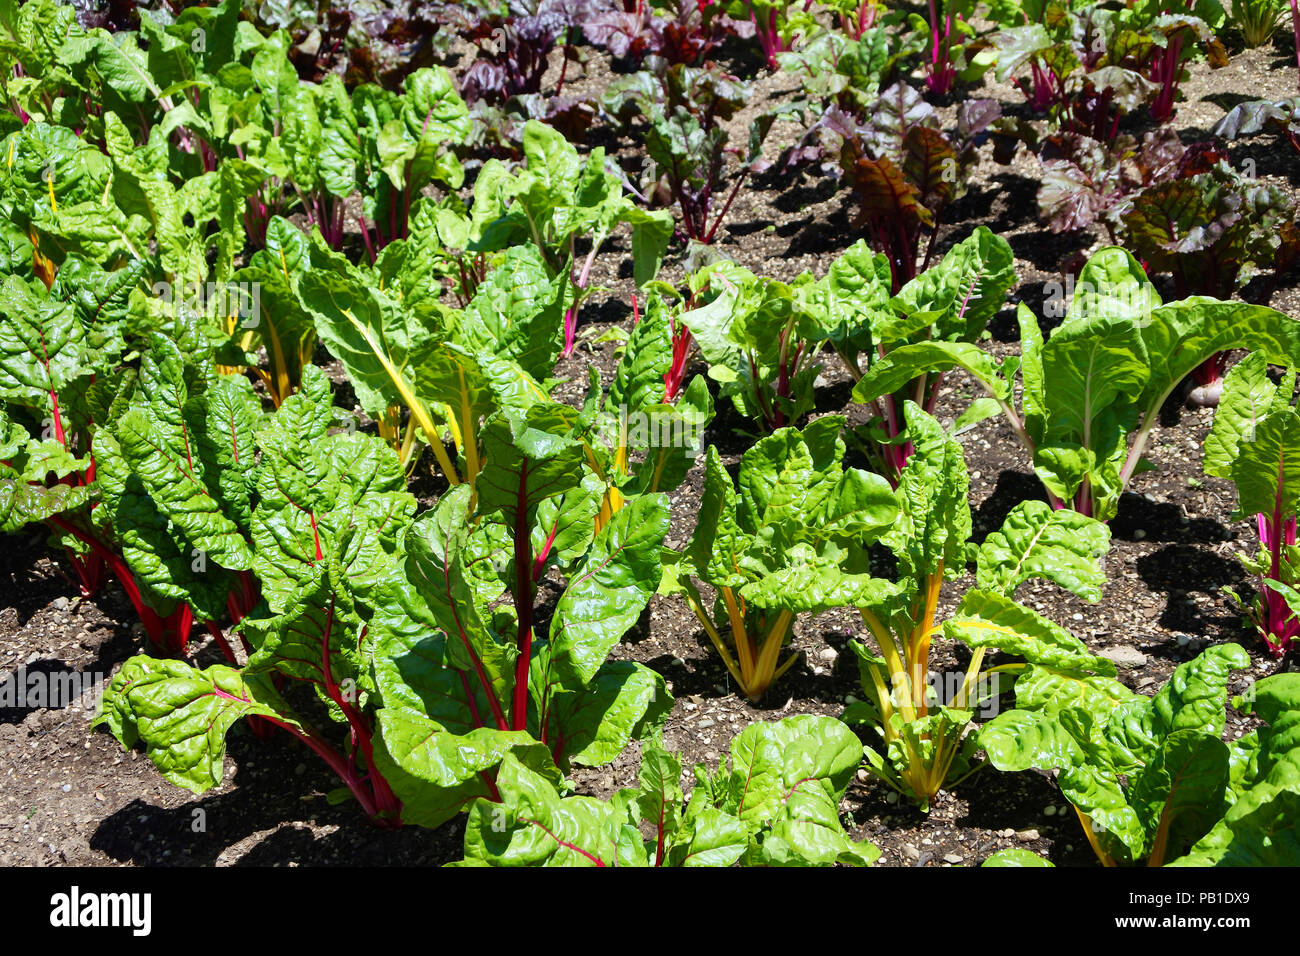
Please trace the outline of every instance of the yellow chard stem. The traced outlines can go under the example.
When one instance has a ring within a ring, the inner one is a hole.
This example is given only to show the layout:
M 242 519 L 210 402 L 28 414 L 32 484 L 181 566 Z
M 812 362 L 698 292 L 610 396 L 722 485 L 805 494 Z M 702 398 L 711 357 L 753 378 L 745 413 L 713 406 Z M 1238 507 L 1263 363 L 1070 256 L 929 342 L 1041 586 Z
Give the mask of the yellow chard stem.
M 882 729 L 886 743 L 891 742 L 897 736 L 892 727 L 891 720 L 894 710 L 892 697 L 879 670 L 874 666 L 869 666 L 869 671 L 876 694 L 878 707 L 881 715 Z
M 791 625 L 794 615 L 792 611 L 782 609 L 763 640 L 756 669 L 757 693 L 761 695 L 775 679 L 776 665 L 785 635 Z
M 412 454 L 415 443 L 415 420 L 413 416 L 408 419 L 403 438 L 399 457 L 403 468 L 409 476 L 413 465 Z
M 459 417 L 460 433 L 457 439 L 458 446 L 465 457 L 467 473 L 466 481 L 474 482 L 480 470 L 475 422 L 463 368 L 458 368 L 461 402 Z
M 740 671 L 717 630 L 694 597 L 688 593 L 686 598 L 689 605 L 722 658 L 728 670 L 739 685 L 743 687 L 744 680 Z
M 980 669 L 987 649 L 982 647 L 974 650 L 971 661 L 968 667 L 962 686 L 953 702 L 953 706 L 959 709 L 968 709 L 972 690 L 980 675 Z
M 909 675 L 913 683 L 912 689 L 914 695 L 919 694 L 916 704 L 917 714 L 922 717 L 928 715 L 928 705 L 926 691 L 926 679 L 928 672 L 928 659 L 932 633 L 935 629 L 934 618 L 943 577 L 944 561 L 940 559 L 935 571 L 928 580 L 924 615 L 921 622 L 921 627 L 909 649 Z
M 755 676 L 755 663 L 750 640 L 745 628 L 743 615 L 737 606 L 733 592 L 730 588 L 722 587 L 720 591 L 725 603 L 732 632 L 733 641 L 736 645 L 738 662 L 743 676 L 741 688 L 749 688 Z
M 1106 867 L 1116 867 L 1115 861 L 1101 846 L 1096 833 L 1093 828 L 1091 818 L 1076 806 L 1075 811 L 1083 827 L 1087 839 L 1099 861 Z
M 859 606 L 860 615 L 875 637 L 890 673 L 890 687 L 900 680 L 904 683 L 906 692 L 902 701 L 895 701 L 891 692 L 890 702 L 899 704 L 899 709 L 903 719 L 910 722 L 916 718 L 913 702 L 913 693 L 910 686 L 910 675 L 905 667 L 898 647 L 891 633 L 871 609 Z

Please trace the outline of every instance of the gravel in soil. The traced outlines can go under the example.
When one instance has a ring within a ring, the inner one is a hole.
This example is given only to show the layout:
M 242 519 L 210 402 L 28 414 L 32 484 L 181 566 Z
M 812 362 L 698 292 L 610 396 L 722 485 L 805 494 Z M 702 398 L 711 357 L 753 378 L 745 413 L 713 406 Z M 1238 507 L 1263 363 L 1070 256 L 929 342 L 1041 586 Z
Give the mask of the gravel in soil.
M 461 819 L 436 830 L 379 831 L 365 822 L 353 803 L 331 804 L 326 797 L 338 784 L 315 757 L 282 733 L 262 742 L 238 726 L 229 736 L 225 781 L 201 798 L 167 784 L 145 757 L 88 728 L 102 681 L 142 644 L 128 601 L 114 584 L 83 601 L 39 533 L 6 536 L 0 549 L 0 672 L 75 672 L 86 679 L 82 707 L 0 707 L 0 865 L 230 865 L 437 864 L 460 858 Z M 1237 640 L 1252 650 L 1253 673 L 1239 675 L 1230 692 L 1283 666 L 1269 659 L 1222 590 L 1253 592 L 1235 553 L 1255 547 L 1249 524 L 1227 520 L 1234 502 L 1230 484 L 1201 474 L 1200 448 L 1212 418 L 1169 403 L 1148 453 L 1155 469 L 1134 479 L 1113 522 L 1104 598 L 1095 606 L 1049 586 L 1024 585 L 1016 597 L 1067 627 L 1120 666 L 1121 680 L 1147 694 L 1207 644 Z M 692 764 L 725 760 L 731 738 L 749 723 L 798 713 L 841 714 L 846 696 L 860 693 L 848 640 L 862 635 L 857 619 L 842 610 L 799 621 L 793 646 L 802 659 L 757 706 L 741 698 L 692 615 L 676 602 L 655 597 L 639 625 L 613 656 L 645 663 L 664 674 L 677 701 L 663 731 L 667 746 L 680 754 L 687 788 Z M 927 815 L 860 770 L 845 803 L 853 834 L 882 847 L 882 866 L 974 865 L 1001 847 L 1027 847 L 1060 864 L 1095 864 L 1074 813 L 1047 775 L 984 770 L 938 798 Z M 806 174 L 759 176 L 740 193 L 721 232 L 717 251 L 758 273 L 788 280 L 808 269 L 818 275 L 854 240 L 847 198 L 828 177 Z M 938 238 L 938 253 L 982 222 L 1011 242 L 1021 282 L 1011 297 L 1042 312 L 1044 283 L 1062 280 L 1062 263 L 1101 244 L 1101 234 L 1052 236 L 1036 220 L 1037 161 L 1022 152 L 1011 166 L 996 165 L 986 144 L 967 189 Z M 1274 47 L 1237 53 L 1221 71 L 1194 64 L 1174 123 L 1186 141 L 1201 138 L 1226 110 L 1243 99 L 1292 95 L 1294 62 L 1280 42 Z M 977 539 L 996 527 L 1015 502 L 1042 494 L 1014 436 L 1000 419 L 990 419 L 964 434 Z M 556 395 L 575 402 L 585 390 L 586 365 L 596 365 L 608 385 L 616 357 L 614 342 L 593 342 L 611 325 L 628 321 L 632 288 L 627 240 L 616 237 L 597 261 L 591 283 L 601 289 L 583 310 L 582 345 L 557 371 L 570 380 Z M 1234 162 L 1254 159 L 1259 175 L 1291 189 L 1300 179 L 1300 154 L 1263 138 L 1233 146 Z M 640 752 L 635 744 L 609 766 L 573 773 L 579 792 L 602 796 L 634 783 Z M 848 378 L 833 356 L 823 356 L 817 414 L 842 411 L 860 422 L 864 410 L 849 404 Z M 681 546 L 691 533 L 702 485 L 698 466 L 673 496 L 669 545 Z M 751 441 L 733 409 L 722 407 L 706 436 L 732 465 Z M 792 96 L 794 82 L 779 74 L 759 77 L 751 103 L 732 123 L 739 137 L 753 115 Z M 949 378 L 937 414 L 949 424 L 976 393 L 973 382 L 956 373 Z M 575 94 L 601 90 L 611 79 L 604 57 L 592 56 L 571 87 Z M 996 353 L 1017 349 L 1010 309 L 990 325 Z M 1300 290 L 1284 284 L 1269 304 L 1300 317 Z M 1020 96 L 1008 86 L 987 85 L 971 94 L 994 96 L 1009 110 L 1020 109 Z M 957 668 L 965 659 L 941 641 L 931 664 L 938 673 Z M 971 579 L 945 583 L 939 613 L 950 613 Z M 443 490 L 440 480 L 419 476 L 413 489 L 425 507 Z M 778 125 L 768 145 L 769 156 L 798 135 Z M 200 641 L 193 650 L 201 664 L 218 660 L 214 648 Z M 665 278 L 681 278 L 680 252 L 665 262 Z M 1243 717 L 1230 715 L 1229 735 L 1249 729 Z

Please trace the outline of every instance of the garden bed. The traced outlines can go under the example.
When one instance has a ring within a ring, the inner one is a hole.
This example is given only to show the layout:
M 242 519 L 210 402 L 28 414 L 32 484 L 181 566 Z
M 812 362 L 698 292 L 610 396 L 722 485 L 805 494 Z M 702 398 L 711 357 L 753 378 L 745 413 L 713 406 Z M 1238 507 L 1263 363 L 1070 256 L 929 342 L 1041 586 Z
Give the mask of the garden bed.
M 145 755 L 89 728 L 99 684 L 79 708 L 0 708 L 0 865 L 204 865 L 443 864 L 463 857 L 464 815 L 435 829 L 376 830 L 350 801 L 334 806 L 327 798 L 338 782 L 308 750 L 282 732 L 260 740 L 239 724 L 229 735 L 224 782 L 199 797 L 166 783 Z M 1231 680 L 1229 695 L 1291 664 L 1273 660 L 1223 589 L 1253 593 L 1254 583 L 1235 556 L 1254 547 L 1253 522 L 1229 520 L 1236 501 L 1232 483 L 1202 473 L 1201 451 L 1214 411 L 1186 408 L 1178 392 L 1165 405 L 1147 453 L 1155 469 L 1133 479 L 1112 521 L 1103 599 L 1093 604 L 1046 584 L 1022 584 L 1016 598 L 1072 630 L 1093 652 L 1116 661 L 1123 684 L 1149 695 L 1207 646 L 1235 640 L 1249 650 L 1254 665 Z M 611 658 L 639 662 L 662 674 L 676 701 L 663 726 L 663 741 L 687 769 L 697 763 L 716 766 L 736 734 L 750 723 L 801 714 L 842 715 L 848 695 L 861 694 L 850 638 L 864 636 L 862 622 L 849 608 L 800 619 L 792 645 L 803 657 L 756 706 L 740 694 L 695 618 L 676 597 L 657 596 Z M 882 866 L 976 865 L 1001 848 L 1029 849 L 1062 866 L 1096 864 L 1071 807 L 1047 774 L 1005 774 L 986 766 L 952 792 L 942 791 L 927 814 L 860 770 L 842 806 L 850 836 L 877 844 Z M 129 603 L 115 584 L 86 599 L 46 544 L 46 530 L 35 526 L 0 539 L 0 672 L 65 671 L 108 677 L 141 645 Z M 848 197 L 826 177 L 771 171 L 758 175 L 738 197 L 721 229 L 715 251 L 756 273 L 788 281 L 806 270 L 818 276 L 856 240 Z M 1023 151 L 1011 166 L 997 164 L 986 141 L 965 195 L 951 207 L 938 237 L 939 253 L 983 224 L 1011 243 L 1018 278 L 1005 309 L 990 323 L 995 356 L 1019 351 L 1013 308 L 1022 301 L 1041 316 L 1045 283 L 1060 281 L 1069 261 L 1102 245 L 1101 231 L 1056 235 L 1045 232 L 1036 213 L 1037 161 Z M 1285 35 L 1273 46 L 1236 53 L 1222 70 L 1194 62 L 1172 125 L 1185 140 L 1204 136 L 1236 101 L 1295 93 L 1295 58 Z M 614 342 L 595 342 L 607 327 L 629 325 L 633 291 L 627 237 L 616 237 L 590 277 L 603 290 L 583 306 L 579 348 L 558 366 L 556 398 L 580 405 L 590 364 L 609 386 L 616 362 Z M 1014 504 L 1043 494 L 1009 425 L 994 416 L 963 433 L 976 541 L 997 528 Z M 1234 164 L 1252 158 L 1261 176 L 1291 191 L 1300 179 L 1300 155 L 1279 142 L 1251 139 L 1230 148 Z M 814 416 L 842 412 L 856 425 L 868 417 L 835 355 L 824 353 Z M 641 747 L 635 742 L 608 766 L 574 771 L 577 792 L 603 798 L 635 783 Z M 722 400 L 704 438 L 733 466 L 751 444 L 750 423 Z M 670 548 L 690 539 L 704 486 L 700 462 L 671 497 Z M 786 74 L 759 75 L 750 105 L 732 121 L 738 136 L 758 113 L 789 101 L 798 91 Z M 979 390 L 967 374 L 955 371 L 947 380 L 935 416 L 948 425 Z M 573 95 L 599 94 L 612 77 L 605 57 L 591 50 L 585 69 L 571 79 Z M 412 488 L 423 509 L 447 490 L 426 456 Z M 994 97 L 1009 115 L 1021 110 L 1023 96 L 990 76 L 972 94 Z M 1267 303 L 1290 316 L 1300 316 L 1300 288 L 1291 274 Z M 930 664 L 940 672 L 964 667 L 970 650 L 939 641 Z M 321 348 L 316 356 L 337 386 L 335 404 L 349 406 L 349 386 L 340 366 Z M 942 588 L 939 617 L 951 612 L 975 577 L 971 574 Z M 190 655 L 201 665 L 222 663 L 216 646 L 197 628 Z M 764 152 L 772 157 L 800 132 L 777 124 Z M 661 276 L 673 283 L 685 278 L 679 252 L 667 256 Z M 1227 737 L 1237 737 L 1255 724 L 1230 710 Z M 624 139 L 608 145 L 628 155 L 636 146 Z

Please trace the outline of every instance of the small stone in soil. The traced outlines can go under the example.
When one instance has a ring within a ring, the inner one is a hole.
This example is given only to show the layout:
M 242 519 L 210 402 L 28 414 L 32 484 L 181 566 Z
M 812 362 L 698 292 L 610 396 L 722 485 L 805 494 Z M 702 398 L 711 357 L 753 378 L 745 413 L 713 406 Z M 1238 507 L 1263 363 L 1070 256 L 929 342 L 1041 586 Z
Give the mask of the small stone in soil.
M 1057 812 L 1057 808 L 1053 805 L 1050 805 L 1044 808 L 1044 815 L 1050 817 L 1055 816 Z
M 1022 842 L 1031 842 L 1039 839 L 1039 831 L 1033 828 L 1016 832 L 1016 838 Z
M 1133 647 L 1125 645 L 1118 645 L 1099 650 L 1100 656 L 1104 657 L 1121 666 L 1132 668 L 1144 665 L 1148 659 L 1145 654 Z
M 943 858 L 948 864 L 958 864 L 963 862 L 964 858 L 962 855 L 955 853 L 948 853 Z

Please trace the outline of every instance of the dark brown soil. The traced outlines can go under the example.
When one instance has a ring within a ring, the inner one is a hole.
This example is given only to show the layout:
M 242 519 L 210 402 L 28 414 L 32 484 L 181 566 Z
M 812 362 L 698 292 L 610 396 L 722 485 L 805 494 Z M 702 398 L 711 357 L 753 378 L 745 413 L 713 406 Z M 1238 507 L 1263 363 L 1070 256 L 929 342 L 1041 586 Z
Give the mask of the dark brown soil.
M 438 864 L 459 858 L 463 825 L 456 821 L 436 831 L 382 832 L 365 823 L 355 805 L 326 803 L 336 783 L 318 760 L 283 734 L 264 742 L 238 728 L 230 734 L 225 783 L 200 798 L 167 784 L 140 753 L 125 753 L 107 734 L 88 731 L 96 692 L 81 709 L 0 709 L 0 865 L 184 865 Z M 1202 475 L 1199 451 L 1212 415 L 1170 404 L 1148 452 L 1157 469 L 1134 480 L 1115 520 L 1104 598 L 1095 606 L 1048 586 L 1024 586 L 1018 596 L 1120 662 L 1123 681 L 1148 694 L 1208 643 L 1238 640 L 1251 650 L 1256 666 L 1230 689 L 1278 669 L 1222 592 L 1225 586 L 1251 591 L 1235 553 L 1253 547 L 1250 527 L 1228 519 L 1234 501 L 1230 484 Z M 677 601 L 655 598 L 640 626 L 613 656 L 644 662 L 664 674 L 677 701 L 665 727 L 665 740 L 686 766 L 724 760 L 731 738 L 749 722 L 800 713 L 841 714 L 846 696 L 860 692 L 848 642 L 861 628 L 847 611 L 800 621 L 794 646 L 804 656 L 758 707 L 742 699 L 692 616 Z M 985 769 L 923 814 L 861 771 L 846 804 L 855 834 L 882 847 L 882 865 L 974 865 L 999 848 L 1018 846 L 1041 852 L 1058 864 L 1094 865 L 1077 820 L 1049 777 L 1032 773 L 1011 775 Z M 129 605 L 115 584 L 84 602 L 39 533 L 0 541 L 0 670 L 70 670 L 106 676 L 141 646 Z M 818 275 L 855 240 L 845 196 L 829 178 L 806 174 L 761 176 L 736 199 L 716 249 L 758 273 L 789 279 L 808 269 Z M 1013 297 L 1041 312 L 1043 282 L 1060 279 L 1063 260 L 1101 244 L 1101 235 L 1051 236 L 1036 219 L 1037 160 L 1022 153 L 1010 167 L 995 164 L 985 144 L 980 165 L 938 240 L 939 252 L 982 223 L 1012 243 L 1021 282 Z M 1232 104 L 1246 98 L 1295 94 L 1295 60 L 1282 41 L 1274 48 L 1239 53 L 1219 72 L 1195 64 L 1175 124 L 1186 139 L 1200 138 Z M 1008 426 L 993 418 L 964 434 L 978 537 L 997 527 L 1012 505 L 1042 492 Z M 585 389 L 585 365 L 599 367 L 608 385 L 615 358 L 614 343 L 586 344 L 614 323 L 627 324 L 632 290 L 627 240 L 616 238 L 597 261 L 592 284 L 602 287 L 583 312 L 584 343 L 558 370 L 572 380 L 557 393 L 572 401 Z M 1260 174 L 1293 187 L 1300 182 L 1300 154 L 1264 138 L 1234 147 L 1234 159 L 1255 158 Z M 633 782 L 640 756 L 635 745 L 610 766 L 573 774 L 580 792 L 603 796 Z M 845 411 L 859 421 L 863 411 L 850 405 L 847 377 L 833 356 L 824 356 L 817 414 Z M 701 489 L 698 467 L 672 498 L 674 521 L 667 543 L 680 547 L 691 531 Z M 753 115 L 791 95 L 794 81 L 779 74 L 757 79 L 752 102 L 734 123 L 737 140 Z M 733 409 L 722 407 L 706 438 L 734 463 L 749 442 Z M 974 393 L 973 383 L 954 373 L 939 404 L 940 419 L 955 419 Z M 610 79 L 605 57 L 592 56 L 569 88 L 576 94 L 600 91 Z M 1290 277 L 1270 304 L 1300 318 L 1300 292 Z M 1015 351 L 1009 311 L 992 324 L 995 350 Z M 932 664 L 937 672 L 958 666 L 959 652 L 939 641 Z M 1015 108 L 1021 97 L 1010 87 L 990 85 L 980 92 Z M 971 580 L 946 584 L 941 609 L 949 612 Z M 799 131 L 778 126 L 767 145 L 771 157 Z M 440 490 L 439 483 L 420 476 L 414 489 L 426 505 Z M 195 655 L 205 663 L 217 659 L 196 631 Z M 679 253 L 666 262 L 665 278 L 682 276 Z M 1229 732 L 1241 734 L 1244 723 L 1232 717 Z

